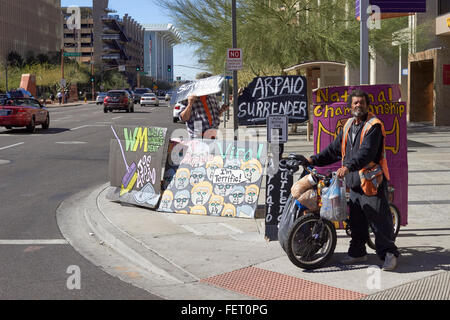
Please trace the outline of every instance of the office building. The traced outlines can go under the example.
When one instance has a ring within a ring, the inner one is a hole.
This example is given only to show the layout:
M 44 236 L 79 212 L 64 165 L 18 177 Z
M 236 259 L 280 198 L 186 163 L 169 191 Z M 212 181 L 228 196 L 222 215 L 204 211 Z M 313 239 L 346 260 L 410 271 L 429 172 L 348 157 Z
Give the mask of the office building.
M 61 9 L 60 0 L 0 0 L 0 62 L 4 62 L 8 54 L 12 51 L 19 53 L 22 57 L 26 57 L 27 53 L 31 52 L 35 55 L 58 51 L 61 50 L 63 30 L 62 32 L 63 20 Z
M 145 31 L 144 42 L 144 70 L 147 75 L 156 81 L 173 82 L 174 80 L 174 72 L 173 47 L 182 41 L 178 31 L 176 29 L 172 24 L 145 24 L 143 26 Z

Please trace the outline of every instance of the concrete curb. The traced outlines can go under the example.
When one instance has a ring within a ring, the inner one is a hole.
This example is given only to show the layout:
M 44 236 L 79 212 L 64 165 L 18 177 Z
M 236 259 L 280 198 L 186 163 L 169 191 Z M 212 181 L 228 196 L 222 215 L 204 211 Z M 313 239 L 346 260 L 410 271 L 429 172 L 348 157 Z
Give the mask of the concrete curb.
M 109 187 L 109 183 L 94 191 L 91 196 L 87 197 L 87 201 L 95 201 L 96 205 L 96 210 L 85 210 L 84 216 L 89 226 L 98 238 L 117 252 L 131 261 L 140 267 L 146 270 L 164 277 L 172 284 L 177 284 L 198 281 L 199 279 L 176 266 L 156 252 L 147 246 L 141 241 L 134 238 L 125 231 L 121 229 L 108 220 L 98 206 L 99 196 Z

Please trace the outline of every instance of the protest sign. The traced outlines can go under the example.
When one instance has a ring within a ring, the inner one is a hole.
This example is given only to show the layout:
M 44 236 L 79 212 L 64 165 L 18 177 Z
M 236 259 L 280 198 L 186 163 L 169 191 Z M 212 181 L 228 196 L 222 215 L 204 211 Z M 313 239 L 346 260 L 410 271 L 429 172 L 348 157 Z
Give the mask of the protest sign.
M 253 218 L 256 210 L 267 155 L 266 148 L 266 143 L 251 142 L 208 140 L 204 139 L 180 142 L 181 148 L 172 147 L 171 159 L 177 158 L 182 150 L 182 158 L 175 171 L 175 164 L 171 164 L 171 168 L 165 178 L 168 185 L 162 196 L 158 211 L 191 214 L 248 218 Z
M 287 115 L 290 123 L 301 123 L 308 120 L 307 81 L 305 77 L 299 76 L 271 76 L 267 77 L 258 77 L 253 79 L 249 86 L 245 88 L 242 94 L 238 99 L 238 121 L 240 125 L 247 125 L 266 124 L 267 117 L 278 115 Z
M 367 85 L 365 86 L 350 86 L 319 88 L 313 93 L 314 109 L 314 154 L 318 153 L 324 149 L 338 136 L 348 118 L 352 117 L 348 100 L 352 90 L 361 89 L 368 93 L 370 102 L 368 110 L 383 122 L 386 132 L 386 156 L 391 179 L 390 184 L 394 186 L 395 190 L 394 204 L 398 207 L 401 213 L 402 226 L 407 224 L 408 180 L 407 139 L 406 102 L 399 102 L 401 95 L 399 85 Z M 324 173 L 328 170 L 336 171 L 341 166 L 340 162 L 326 167 L 320 168 L 320 172 Z
M 269 159 L 268 172 L 266 183 L 266 204 L 265 227 L 265 238 L 270 241 L 274 241 L 278 240 L 278 226 L 284 209 L 290 194 L 291 188 L 293 184 L 293 176 L 286 167 L 286 159 L 280 160 L 277 171 L 269 169 L 274 166 L 273 159 Z
M 174 92 L 171 98 L 170 104 L 173 105 L 177 103 L 188 99 L 189 96 L 201 96 L 215 94 L 221 92 L 222 88 L 222 84 L 225 78 L 220 75 L 211 77 L 202 79 L 188 83 L 181 86 Z
M 161 169 L 165 151 L 167 147 L 167 140 L 166 136 L 167 128 L 147 127 L 127 127 L 111 126 L 114 137 L 110 143 L 109 172 L 110 180 L 110 184 L 113 188 L 107 195 L 108 199 L 151 208 L 155 208 L 160 197 L 161 185 Z

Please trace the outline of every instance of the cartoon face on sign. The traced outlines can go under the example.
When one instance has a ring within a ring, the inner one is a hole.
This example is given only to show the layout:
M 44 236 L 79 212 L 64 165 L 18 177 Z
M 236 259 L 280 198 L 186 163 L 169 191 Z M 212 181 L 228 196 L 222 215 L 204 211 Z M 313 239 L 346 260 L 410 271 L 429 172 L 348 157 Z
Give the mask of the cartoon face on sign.
M 199 167 L 192 170 L 190 180 L 190 184 L 193 186 L 205 180 L 206 178 L 206 172 L 205 168 L 201 167 Z
M 258 200 L 259 190 L 258 186 L 256 185 L 250 185 L 245 188 L 245 202 L 248 204 L 253 204 Z
M 174 205 L 175 209 L 179 210 L 184 208 L 188 205 L 190 197 L 189 191 L 185 190 L 183 190 L 176 193 L 174 201 Z
M 180 190 L 183 189 L 185 189 L 189 183 L 190 175 L 190 171 L 186 168 L 182 168 L 177 170 L 176 175 L 175 187 Z
M 212 186 L 209 182 L 205 181 L 202 182 L 194 186 L 191 191 L 192 199 L 192 203 L 195 205 L 205 205 L 208 201 L 211 195 L 212 191 Z
M 227 160 L 224 167 L 227 169 L 234 170 L 239 170 L 241 167 L 241 161 L 238 159 L 227 159 Z
M 225 217 L 235 217 L 236 215 L 236 209 L 232 204 L 228 204 L 228 203 L 224 205 L 224 208 L 221 215 Z
M 214 193 L 224 197 L 229 195 L 231 192 L 233 188 L 233 185 L 224 183 L 219 183 L 214 185 Z
M 208 208 L 211 215 L 216 216 L 220 216 L 222 209 L 223 209 L 224 199 L 222 196 L 214 195 L 213 195 L 210 200 L 209 203 L 209 208 Z
M 170 209 L 172 205 L 173 199 L 173 195 L 172 191 L 168 190 L 166 190 L 163 195 L 161 199 L 161 203 L 160 208 L 162 211 L 170 211 Z
M 208 179 L 211 181 L 213 180 L 213 175 L 215 170 L 221 168 L 223 168 L 223 160 L 221 156 L 215 156 L 211 161 L 207 162 L 206 166 L 207 174 Z
M 262 174 L 262 167 L 259 161 L 255 159 L 252 159 L 248 161 L 244 163 L 243 163 L 241 168 L 244 172 L 246 178 L 250 183 L 254 183 L 258 181 Z
M 241 204 L 244 200 L 245 190 L 243 186 L 236 186 L 232 191 L 229 197 L 230 202 L 231 202 L 236 205 L 239 204 Z

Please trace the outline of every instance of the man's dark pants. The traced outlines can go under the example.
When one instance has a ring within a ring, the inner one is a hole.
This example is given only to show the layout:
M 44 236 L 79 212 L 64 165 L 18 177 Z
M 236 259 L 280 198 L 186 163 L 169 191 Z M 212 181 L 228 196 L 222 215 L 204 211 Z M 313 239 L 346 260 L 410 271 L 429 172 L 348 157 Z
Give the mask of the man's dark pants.
M 395 244 L 393 221 L 389 206 L 387 195 L 387 184 L 385 180 L 378 190 L 377 196 L 366 196 L 360 187 L 355 190 L 351 189 L 350 194 L 350 219 L 351 239 L 348 255 L 352 257 L 360 257 L 367 254 L 365 245 L 369 236 L 368 231 L 369 223 L 375 235 L 376 252 L 380 259 L 384 260 L 386 253 L 390 252 L 396 256 L 400 255 Z

